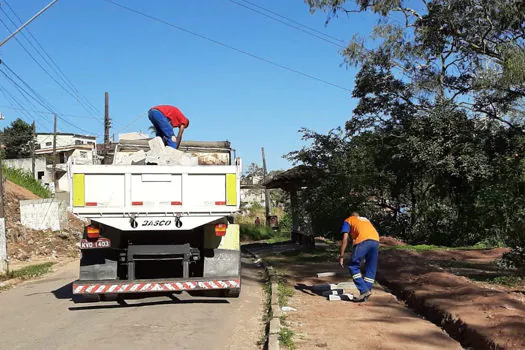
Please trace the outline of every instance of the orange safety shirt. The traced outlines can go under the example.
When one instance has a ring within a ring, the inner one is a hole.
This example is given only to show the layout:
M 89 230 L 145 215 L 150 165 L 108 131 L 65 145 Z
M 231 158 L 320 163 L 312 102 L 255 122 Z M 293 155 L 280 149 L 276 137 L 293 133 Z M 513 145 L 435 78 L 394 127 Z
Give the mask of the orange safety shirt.
M 358 244 L 366 240 L 372 240 L 379 241 L 379 235 L 378 233 L 372 224 L 367 218 L 358 216 L 351 216 L 344 221 L 342 229 L 342 233 L 350 233 L 353 240 L 354 245 Z

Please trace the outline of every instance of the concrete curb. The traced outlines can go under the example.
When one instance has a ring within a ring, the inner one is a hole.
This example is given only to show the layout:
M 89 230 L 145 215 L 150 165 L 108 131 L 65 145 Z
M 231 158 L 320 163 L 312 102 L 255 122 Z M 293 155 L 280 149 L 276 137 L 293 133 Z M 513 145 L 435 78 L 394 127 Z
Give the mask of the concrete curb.
M 280 318 L 282 314 L 278 302 L 278 285 L 276 279 L 276 275 L 274 270 L 272 266 L 262 260 L 256 253 L 245 247 L 242 247 L 242 249 L 256 259 L 256 262 L 260 263 L 265 270 L 266 273 L 271 282 L 271 299 L 270 308 L 269 312 L 272 314 L 272 318 L 269 323 L 267 338 L 267 350 L 280 350 L 280 344 L 279 339 L 281 328 L 281 323 Z

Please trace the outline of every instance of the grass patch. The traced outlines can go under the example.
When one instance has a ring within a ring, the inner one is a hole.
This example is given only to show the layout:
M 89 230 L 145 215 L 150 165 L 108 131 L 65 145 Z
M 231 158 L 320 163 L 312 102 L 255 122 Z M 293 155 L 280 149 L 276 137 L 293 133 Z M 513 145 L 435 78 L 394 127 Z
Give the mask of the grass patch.
M 51 191 L 44 187 L 38 180 L 34 179 L 33 175 L 29 172 L 18 169 L 3 167 L 3 175 L 10 181 L 18 185 L 23 187 L 42 198 L 50 198 L 52 195 Z
M 248 224 L 244 224 L 240 223 L 240 235 L 245 239 L 256 241 L 270 239 L 276 235 L 274 231 L 267 227 L 263 225 Z
M 269 323 L 273 316 L 273 313 L 271 309 L 271 282 L 268 277 L 263 285 L 263 290 L 265 299 L 265 303 L 264 308 L 262 320 L 264 324 L 264 330 L 257 345 L 262 346 L 266 343 L 266 340 L 268 336 L 269 328 Z
M 286 306 L 288 303 L 289 298 L 291 298 L 294 294 L 294 289 L 288 285 L 284 279 L 280 278 L 278 281 L 278 303 L 280 307 Z
M 266 242 L 270 244 L 286 242 L 286 241 L 290 241 L 290 235 L 289 233 L 277 232 L 274 236 L 266 240 Z
M 0 277 L 0 279 L 6 280 L 8 279 L 17 278 L 25 280 L 41 276 L 50 272 L 54 263 L 52 262 L 48 262 L 40 264 L 33 265 L 22 268 L 18 270 L 11 271 L 4 275 Z
M 420 251 L 439 250 L 448 250 L 453 249 L 453 248 L 441 246 L 429 245 L 421 244 L 423 245 L 413 245 L 395 246 L 381 247 L 381 250 L 406 250 L 417 251 L 422 252 Z
M 521 276 L 489 276 L 483 277 L 477 276 L 479 277 L 472 277 L 470 278 L 479 282 L 483 282 L 491 284 L 500 285 L 508 287 L 519 287 L 525 283 L 525 277 Z
M 279 337 L 279 341 L 281 345 L 286 347 L 291 350 L 295 349 L 295 345 L 293 341 L 294 332 L 290 329 L 286 327 L 281 327 Z
M 336 261 L 335 259 L 337 258 L 339 249 L 337 246 L 331 246 L 325 249 L 323 248 L 319 248 L 304 250 L 296 250 L 292 251 L 284 252 L 280 255 L 286 256 L 289 260 L 297 262 L 321 262 Z

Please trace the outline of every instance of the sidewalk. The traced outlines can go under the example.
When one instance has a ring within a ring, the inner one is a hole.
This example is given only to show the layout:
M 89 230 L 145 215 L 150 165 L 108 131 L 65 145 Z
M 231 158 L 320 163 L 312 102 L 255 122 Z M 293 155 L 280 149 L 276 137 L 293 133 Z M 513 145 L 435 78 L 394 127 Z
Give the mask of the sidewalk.
M 317 272 L 336 271 L 337 267 L 331 251 L 309 253 L 292 251 L 298 247 L 290 244 L 282 244 L 270 246 L 257 246 L 258 254 L 271 263 L 294 290 L 293 296 L 289 299 L 287 305 L 297 310 L 285 312 L 286 317 L 283 323 L 294 332 L 293 341 L 297 349 L 411 349 L 462 349 L 460 345 L 444 333 L 440 328 L 416 315 L 380 286 L 376 284 L 372 297 L 365 303 L 356 303 L 348 301 L 328 301 L 326 297 L 313 292 L 311 286 L 328 283 L 351 282 L 350 276 L 341 277 L 315 278 Z M 352 288 L 344 291 L 356 294 L 356 289 Z

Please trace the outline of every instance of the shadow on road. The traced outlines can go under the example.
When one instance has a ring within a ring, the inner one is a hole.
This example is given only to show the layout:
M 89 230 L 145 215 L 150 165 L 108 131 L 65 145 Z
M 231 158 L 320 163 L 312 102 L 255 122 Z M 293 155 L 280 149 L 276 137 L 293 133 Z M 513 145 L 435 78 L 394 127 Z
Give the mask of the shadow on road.
M 62 287 L 51 292 L 55 297 L 57 299 L 72 299 L 72 288 L 73 282 L 70 282 Z
M 315 296 L 315 295 L 319 296 L 323 296 L 322 292 L 328 289 L 325 289 L 316 288 L 313 286 L 309 286 L 305 284 L 301 283 L 299 283 L 294 286 L 295 289 L 304 293 L 308 295 Z
M 170 295 L 171 300 L 160 300 L 130 304 L 124 299 L 117 300 L 118 304 L 94 304 L 83 306 L 74 306 L 67 308 L 71 311 L 96 310 L 103 309 L 126 308 L 136 308 L 141 307 L 161 305 L 176 304 L 229 304 L 229 301 L 221 299 L 196 299 L 182 300 L 173 295 Z

